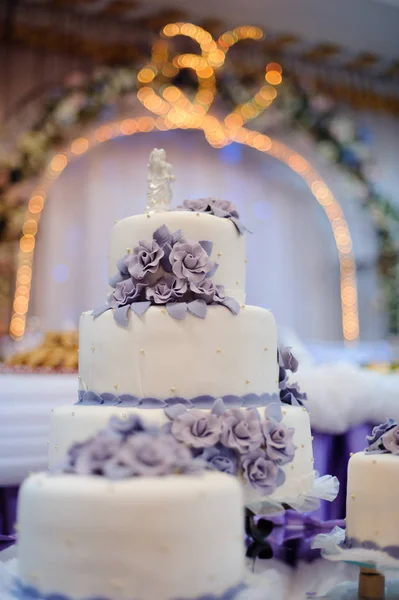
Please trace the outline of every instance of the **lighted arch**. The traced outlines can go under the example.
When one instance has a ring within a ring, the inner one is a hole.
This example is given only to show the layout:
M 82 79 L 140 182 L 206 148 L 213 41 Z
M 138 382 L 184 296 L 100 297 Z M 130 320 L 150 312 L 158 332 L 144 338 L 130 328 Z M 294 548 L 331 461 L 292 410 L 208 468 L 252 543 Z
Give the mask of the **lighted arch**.
M 190 123 L 189 127 L 172 122 L 166 117 L 146 117 L 126 119 L 98 127 L 86 137 L 80 137 L 72 141 L 66 152 L 56 154 L 49 163 L 41 180 L 31 195 L 23 226 L 18 259 L 16 284 L 10 328 L 10 335 L 15 339 L 21 339 L 24 335 L 29 304 L 36 235 L 49 188 L 67 166 L 69 162 L 82 155 L 95 146 L 117 137 L 133 135 L 138 132 L 163 131 L 170 129 L 198 129 L 203 131 L 211 145 L 219 147 L 227 143 L 221 130 L 222 124 L 214 117 L 208 117 L 216 127 L 214 136 L 210 135 L 209 120 L 196 123 Z M 359 335 L 359 326 L 355 260 L 353 254 L 350 230 L 340 205 L 327 185 L 320 176 L 306 160 L 286 145 L 267 136 L 240 126 L 230 133 L 230 140 L 252 147 L 281 161 L 302 178 L 309 188 L 312 194 L 323 209 L 331 225 L 338 254 L 340 269 L 340 284 L 343 338 L 348 342 L 357 340 Z

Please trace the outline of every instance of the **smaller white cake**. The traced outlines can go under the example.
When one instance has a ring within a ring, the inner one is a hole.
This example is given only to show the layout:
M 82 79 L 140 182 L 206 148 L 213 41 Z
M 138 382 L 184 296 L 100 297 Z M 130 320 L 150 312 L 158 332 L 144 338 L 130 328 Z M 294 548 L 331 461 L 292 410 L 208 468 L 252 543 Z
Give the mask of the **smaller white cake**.
M 44 473 L 30 476 L 21 487 L 18 510 L 19 534 L 18 538 L 19 584 L 21 597 L 26 588 L 31 587 L 45 598 L 61 597 L 70 600 L 124 600 L 135 598 L 142 600 L 191 600 L 207 597 L 224 600 L 233 600 L 242 588 L 245 557 L 241 489 L 236 479 L 220 472 L 207 472 L 193 462 L 190 453 L 169 435 L 162 432 L 137 431 L 126 433 L 124 423 L 119 430 L 109 428 L 104 439 L 104 431 L 93 440 L 71 449 L 65 472 L 56 474 Z
M 350 459 L 348 467 L 347 505 L 346 526 L 347 544 L 352 547 L 374 548 L 384 550 L 389 554 L 399 556 L 399 513 L 397 509 L 397 500 L 396 485 L 399 491 L 399 429 L 395 422 L 389 419 L 386 423 L 375 428 L 372 435 L 367 438 L 370 447 L 365 451 L 354 454 Z

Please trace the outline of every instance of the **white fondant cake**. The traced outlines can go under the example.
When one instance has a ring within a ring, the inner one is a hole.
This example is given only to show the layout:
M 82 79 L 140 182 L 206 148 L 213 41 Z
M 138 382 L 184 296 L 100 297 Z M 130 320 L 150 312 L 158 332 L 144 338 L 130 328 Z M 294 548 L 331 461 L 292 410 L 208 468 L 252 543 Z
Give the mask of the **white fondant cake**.
M 217 397 L 231 394 L 242 396 L 249 394 L 278 394 L 277 333 L 274 319 L 271 312 L 258 307 L 246 306 L 235 316 L 223 306 L 210 306 L 205 320 L 189 314 L 181 321 L 170 317 L 164 308 L 154 305 L 141 317 L 131 313 L 127 327 L 122 327 L 115 323 L 111 310 L 94 319 L 88 311 L 81 316 L 79 343 L 79 388 L 100 394 L 108 392 L 116 395 L 129 394 L 141 398 L 151 397 L 163 399 L 175 396 L 189 400 L 197 396 L 206 395 Z
M 184 233 L 185 237 L 196 240 L 207 240 L 213 243 L 213 247 L 211 257 L 219 266 L 213 278 L 216 284 L 221 284 L 225 287 L 226 295 L 234 297 L 241 303 L 245 303 L 245 280 L 246 270 L 245 237 L 239 236 L 234 225 L 230 220 L 203 213 L 180 211 L 173 211 L 169 212 L 161 212 L 150 215 L 137 215 L 123 219 L 117 222 L 112 229 L 109 256 L 109 277 L 115 275 L 117 262 L 126 254 L 128 248 L 132 249 L 137 246 L 140 240 L 152 238 L 154 230 L 165 224 L 171 232 L 181 229 Z
M 79 404 L 72 409 L 57 409 L 51 420 L 50 463 L 54 464 L 72 443 L 94 433 L 105 424 L 111 414 L 138 414 L 143 420 L 161 425 L 166 423 L 178 441 L 184 443 L 196 457 L 200 456 L 209 466 L 238 476 L 246 485 L 246 499 L 256 500 L 265 496 L 282 501 L 311 491 L 314 483 L 309 414 L 299 405 L 304 397 L 294 385 L 288 388 L 286 370 L 295 371 L 298 363 L 289 352 L 277 359 L 277 331 L 272 313 L 262 308 L 245 305 L 245 254 L 244 227 L 235 208 L 231 203 L 210 198 L 184 202 L 184 210 L 156 212 L 153 203 L 170 198 L 170 166 L 165 162 L 158 173 L 155 163 L 163 153 L 155 152 L 150 160 L 149 214 L 130 217 L 117 222 L 112 231 L 109 258 L 110 285 L 113 289 L 105 305 L 82 315 L 80 325 L 79 352 Z M 282 392 L 286 404 L 279 403 Z
M 242 503 L 240 487 L 235 479 L 224 474 L 211 472 L 192 475 L 173 475 L 162 477 L 145 477 L 111 481 L 103 477 L 88 476 L 36 474 L 25 481 L 20 492 L 18 514 L 19 529 L 18 540 L 19 574 L 23 584 L 32 586 L 43 594 L 64 595 L 72 600 L 103 598 L 114 600 L 137 598 L 141 600 L 170 600 L 178 598 L 190 599 L 211 595 L 218 597 L 242 582 L 244 566 L 243 527 Z
M 159 426 L 166 424 L 168 420 L 163 409 L 156 409 L 124 408 L 108 406 L 76 406 L 70 407 L 57 407 L 51 415 L 51 434 L 49 446 L 50 467 L 56 465 L 63 457 L 72 443 L 83 440 L 95 434 L 106 426 L 112 415 L 124 418 L 132 413 L 139 416 L 147 423 Z M 283 406 L 283 422 L 286 427 L 295 429 L 293 441 L 297 448 L 293 461 L 282 467 L 285 473 L 285 482 L 268 497 L 274 500 L 282 500 L 286 498 L 294 498 L 301 494 L 307 494 L 312 490 L 314 482 L 313 459 L 309 415 L 303 407 L 288 406 Z M 249 493 L 244 494 L 244 501 L 253 500 L 255 495 Z
M 396 487 L 398 480 L 399 457 L 391 454 L 377 454 L 360 452 L 355 454 L 350 458 L 348 468 L 346 531 L 348 538 L 353 538 L 356 544 L 361 545 L 365 542 L 372 542 L 381 548 L 392 546 L 399 547 L 399 514 L 397 510 L 397 503 Z

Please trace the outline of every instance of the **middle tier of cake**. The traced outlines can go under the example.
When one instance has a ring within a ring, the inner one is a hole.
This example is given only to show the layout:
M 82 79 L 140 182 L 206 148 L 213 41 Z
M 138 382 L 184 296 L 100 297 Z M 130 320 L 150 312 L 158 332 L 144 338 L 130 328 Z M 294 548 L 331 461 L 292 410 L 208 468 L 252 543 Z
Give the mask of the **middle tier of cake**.
M 216 398 L 232 395 L 243 398 L 242 404 L 252 395 L 251 404 L 263 404 L 262 399 L 256 402 L 256 397 L 278 394 L 277 333 L 272 312 L 258 307 L 242 305 L 239 315 L 234 315 L 223 306 L 210 306 L 205 320 L 189 314 L 182 320 L 176 320 L 169 315 L 164 307 L 152 306 L 142 317 L 130 312 L 128 325 L 125 329 L 116 323 L 111 310 L 94 319 L 90 312 L 83 313 L 80 324 L 79 355 L 79 392 L 81 403 L 95 403 L 97 397 L 107 394 L 107 403 L 112 402 L 110 395 L 115 396 L 115 405 L 123 398 L 164 400 L 180 398 L 189 401 L 200 396 Z
M 167 424 L 169 420 L 163 409 L 116 407 L 103 405 L 99 406 L 76 406 L 62 406 L 55 409 L 51 415 L 49 451 L 49 462 L 50 468 L 60 462 L 73 443 L 82 441 L 94 435 L 107 426 L 111 417 L 127 418 L 133 414 L 138 416 L 148 425 L 159 427 Z M 314 483 L 313 456 L 309 415 L 305 408 L 282 405 L 282 423 L 285 427 L 294 429 L 293 443 L 296 447 L 295 455 L 291 463 L 282 466 L 285 476 L 285 482 L 270 495 L 270 499 L 283 501 L 294 498 L 301 494 L 307 494 L 312 490 Z M 259 495 L 250 493 L 247 489 L 244 499 L 246 503 L 258 498 Z M 259 408 L 259 412 L 262 417 L 264 409 Z

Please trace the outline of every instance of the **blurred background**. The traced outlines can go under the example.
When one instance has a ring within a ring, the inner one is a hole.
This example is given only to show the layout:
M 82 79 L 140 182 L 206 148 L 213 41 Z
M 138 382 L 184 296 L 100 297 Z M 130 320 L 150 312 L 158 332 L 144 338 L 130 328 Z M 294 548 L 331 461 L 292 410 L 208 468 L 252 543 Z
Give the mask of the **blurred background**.
M 28 468 L 46 465 L 47 407 L 75 400 L 78 320 L 81 312 L 99 304 L 107 289 L 106 269 L 109 235 L 115 220 L 144 211 L 148 155 L 153 147 L 164 147 L 175 174 L 173 206 L 188 198 L 214 196 L 234 201 L 248 230 L 247 302 L 270 308 L 276 316 L 282 341 L 293 347 L 302 363 L 299 380 L 308 393 L 313 427 L 336 437 L 318 438 L 325 444 L 318 454 L 320 471 L 333 470 L 327 457 L 341 457 L 363 444 L 365 424 L 399 414 L 397 362 L 399 355 L 399 0 L 228 0 L 192 2 L 176 0 L 0 0 L 0 355 L 3 360 L 0 402 L 0 451 L 13 453 L 13 463 L 0 460 L 0 475 L 6 483 L 17 483 Z M 37 429 L 23 428 L 15 413 L 17 407 Z

